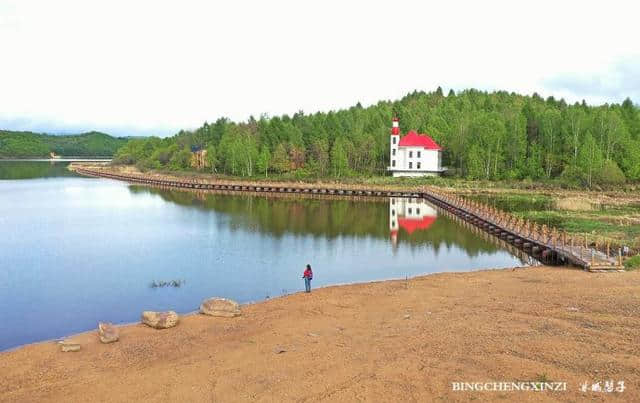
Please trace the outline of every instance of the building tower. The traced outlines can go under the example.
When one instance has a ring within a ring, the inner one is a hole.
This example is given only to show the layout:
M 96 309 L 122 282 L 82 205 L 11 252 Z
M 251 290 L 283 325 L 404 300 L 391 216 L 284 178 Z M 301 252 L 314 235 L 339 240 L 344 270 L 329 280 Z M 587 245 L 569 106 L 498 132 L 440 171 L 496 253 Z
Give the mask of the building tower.
M 400 205 L 402 198 L 391 197 L 389 200 L 389 226 L 391 242 L 394 249 L 394 251 L 397 247 L 398 241 L 398 232 L 399 228 L 398 221 L 398 213 Z
M 392 126 L 390 142 L 390 166 L 392 170 L 398 166 L 397 158 L 398 160 L 398 147 L 400 139 L 399 120 L 396 116 L 392 120 Z

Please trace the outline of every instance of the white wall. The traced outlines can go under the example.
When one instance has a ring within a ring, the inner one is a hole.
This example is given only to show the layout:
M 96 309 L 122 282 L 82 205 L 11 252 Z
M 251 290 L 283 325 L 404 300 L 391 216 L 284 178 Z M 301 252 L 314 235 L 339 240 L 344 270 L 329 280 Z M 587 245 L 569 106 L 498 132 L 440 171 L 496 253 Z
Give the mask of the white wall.
M 438 164 L 439 160 L 438 154 L 440 152 L 436 150 L 427 150 L 422 147 L 402 147 L 397 150 L 395 158 L 396 159 L 396 169 L 402 170 L 421 171 L 439 171 L 440 169 Z M 409 162 L 413 163 L 410 169 L 409 167 Z M 420 162 L 420 169 L 416 168 Z M 392 154 L 391 159 L 395 157 Z
M 392 176 L 420 176 L 430 172 L 439 174 L 441 172 L 440 159 L 441 150 L 428 150 L 423 147 L 398 147 L 400 136 L 391 136 L 390 143 L 390 161 L 388 169 L 391 171 L 405 171 L 403 172 L 394 172 Z M 394 137 L 397 139 L 395 144 L 392 142 Z M 413 164 L 409 169 L 409 162 Z M 420 162 L 420 169 L 416 168 Z M 395 159 L 395 166 L 392 164 Z M 395 149 L 395 155 L 392 154 Z M 410 152 L 412 156 L 409 157 Z

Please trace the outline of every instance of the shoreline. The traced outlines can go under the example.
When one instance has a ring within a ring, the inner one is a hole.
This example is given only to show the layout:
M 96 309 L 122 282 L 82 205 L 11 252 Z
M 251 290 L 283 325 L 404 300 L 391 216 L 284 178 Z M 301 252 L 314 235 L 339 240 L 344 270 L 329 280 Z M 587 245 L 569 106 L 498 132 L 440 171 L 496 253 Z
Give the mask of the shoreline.
M 521 182 L 509 183 L 475 180 L 469 180 L 445 178 L 393 178 L 386 176 L 376 176 L 368 178 L 359 177 L 338 179 L 329 177 L 323 178 L 310 178 L 302 179 L 275 177 L 249 177 L 231 176 L 200 171 L 168 171 L 150 170 L 143 172 L 133 165 L 105 165 L 93 166 L 89 164 L 83 167 L 89 169 L 96 168 L 114 174 L 132 174 L 152 176 L 158 178 L 169 178 L 173 180 L 185 180 L 202 181 L 206 183 L 230 184 L 234 183 L 247 185 L 253 183 L 267 186 L 290 185 L 304 186 L 317 185 L 328 185 L 347 188 L 374 188 L 382 190 L 409 191 L 417 191 L 430 186 L 445 189 L 450 192 L 464 194 L 468 192 L 494 194 L 506 191 L 513 192 L 523 192 L 539 194 L 558 194 L 574 196 L 595 197 L 610 197 L 620 196 L 640 200 L 635 193 L 636 188 L 634 183 L 627 184 L 632 189 L 622 188 L 601 189 L 577 188 L 565 188 L 543 184 Z M 83 169 L 81 160 L 78 167 Z M 74 169 L 73 163 L 69 168 Z
M 62 354 L 56 342 L 40 342 L 0 353 L 0 388 L 6 401 L 180 401 L 319 400 L 342 401 L 364 400 L 405 401 L 514 399 L 539 402 L 540 393 L 452 392 L 450 382 L 540 380 L 567 382 L 567 392 L 543 392 L 546 400 L 569 401 L 615 397 L 628 401 L 640 399 L 640 372 L 640 311 L 636 296 L 640 281 L 640 272 L 595 274 L 572 269 L 537 266 L 528 270 L 490 269 L 468 272 L 444 272 L 404 279 L 331 286 L 314 289 L 310 295 L 300 292 L 241 306 L 243 315 L 235 318 L 218 318 L 198 314 L 182 315 L 176 327 L 158 331 L 138 323 L 119 326 L 120 342 L 101 345 L 95 330 L 74 335 L 70 339 L 83 345 L 80 352 Z M 624 380 L 628 390 L 615 396 L 578 391 L 580 382 L 606 379 Z
M 535 267 L 542 266 L 542 264 L 537 265 L 525 266 L 514 266 L 498 268 L 482 268 L 473 270 L 451 271 L 441 271 L 417 275 L 406 279 L 398 278 L 393 278 L 360 282 L 344 283 L 339 283 L 312 288 L 312 290 L 320 290 L 333 287 L 343 287 L 357 285 L 375 284 L 376 283 L 396 281 L 408 281 L 419 278 L 446 273 L 460 273 L 477 272 L 501 270 L 513 270 L 530 269 Z M 98 321 L 96 323 L 96 329 L 91 329 L 67 335 L 19 345 L 5 350 L 0 350 L 0 355 L 26 347 L 42 344 L 52 343 L 56 344 L 61 341 L 73 339 L 74 337 L 83 336 L 87 334 L 92 334 L 96 332 Z M 272 300 L 283 298 L 303 292 L 303 290 L 291 293 L 279 295 L 274 297 L 252 301 L 240 304 L 241 308 L 263 303 Z M 131 326 L 142 325 L 141 321 L 133 322 L 113 323 L 114 327 L 122 328 Z M 180 318 L 195 315 L 200 315 L 199 308 L 192 311 L 183 313 L 176 311 Z M 560 269 L 580 270 L 576 268 L 564 267 L 556 267 Z

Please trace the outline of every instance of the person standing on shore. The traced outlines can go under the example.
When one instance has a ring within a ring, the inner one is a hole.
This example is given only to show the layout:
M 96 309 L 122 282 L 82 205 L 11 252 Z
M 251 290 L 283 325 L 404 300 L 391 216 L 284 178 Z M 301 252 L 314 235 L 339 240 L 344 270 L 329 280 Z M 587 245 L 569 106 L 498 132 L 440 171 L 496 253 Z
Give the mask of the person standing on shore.
M 307 264 L 302 278 L 304 279 L 305 283 L 305 292 L 310 293 L 311 289 L 311 288 L 310 284 L 313 277 L 313 273 L 310 264 Z

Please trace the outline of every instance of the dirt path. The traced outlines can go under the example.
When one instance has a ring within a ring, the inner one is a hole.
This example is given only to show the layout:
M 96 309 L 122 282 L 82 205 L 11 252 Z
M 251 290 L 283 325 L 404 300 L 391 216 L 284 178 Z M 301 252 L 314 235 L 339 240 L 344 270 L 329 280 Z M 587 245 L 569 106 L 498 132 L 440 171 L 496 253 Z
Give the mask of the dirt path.
M 539 267 L 526 269 L 437 274 L 404 281 L 393 281 L 324 288 L 309 294 L 296 294 L 244 307 L 242 317 L 229 319 L 196 315 L 184 317 L 176 329 L 156 330 L 140 325 L 123 326 L 119 343 L 101 345 L 94 331 L 73 337 L 83 345 L 79 353 L 61 353 L 53 342 L 29 346 L 0 355 L 0 401 L 111 401 L 342 401 L 476 401 L 509 400 L 527 401 L 640 400 L 640 272 L 596 274 L 567 269 Z M 567 392 L 452 392 L 452 381 L 483 382 L 496 381 L 567 381 Z M 580 392 L 580 383 L 622 379 L 627 389 L 622 393 Z

